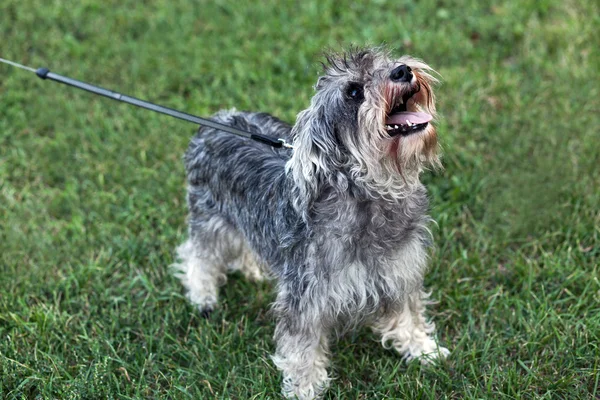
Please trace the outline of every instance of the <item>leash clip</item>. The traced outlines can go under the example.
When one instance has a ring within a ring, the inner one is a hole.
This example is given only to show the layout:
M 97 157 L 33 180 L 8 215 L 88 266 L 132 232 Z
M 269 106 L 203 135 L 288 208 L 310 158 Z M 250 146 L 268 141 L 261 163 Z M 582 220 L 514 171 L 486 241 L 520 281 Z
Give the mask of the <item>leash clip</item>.
M 278 137 L 278 141 L 283 145 L 281 146 L 289 149 L 294 149 L 294 146 L 286 141 L 285 139 L 279 138 Z

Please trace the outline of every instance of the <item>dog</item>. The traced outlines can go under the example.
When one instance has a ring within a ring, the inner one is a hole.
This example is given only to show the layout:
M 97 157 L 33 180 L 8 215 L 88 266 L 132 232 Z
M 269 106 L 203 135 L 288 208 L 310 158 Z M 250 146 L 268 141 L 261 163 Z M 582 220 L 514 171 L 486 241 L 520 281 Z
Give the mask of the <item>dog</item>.
M 293 127 L 266 113 L 222 111 L 213 116 L 215 121 L 251 132 L 285 139 L 293 143 L 293 149 L 276 149 L 211 128 L 201 128 L 190 144 L 184 158 L 187 175 L 187 198 L 189 210 L 189 238 L 177 249 L 178 259 L 175 268 L 189 299 L 203 315 L 208 315 L 217 304 L 218 287 L 224 283 L 228 272 L 239 270 L 252 279 L 273 278 L 276 283 L 276 299 L 274 305 L 276 351 L 272 359 L 283 375 L 282 393 L 286 398 L 318 399 L 329 384 L 327 371 L 330 339 L 365 323 L 380 335 L 383 346 L 395 348 L 406 360 L 419 359 L 424 363 L 447 356 L 450 351 L 438 345 L 433 336 L 434 326 L 424 314 L 428 299 L 423 283 L 431 240 L 426 189 L 418 178 L 424 169 L 440 167 L 439 146 L 434 125 L 435 101 L 432 86 L 437 82 L 430 66 L 409 55 L 394 59 L 388 49 L 377 47 L 328 54 L 309 107 L 300 113 Z

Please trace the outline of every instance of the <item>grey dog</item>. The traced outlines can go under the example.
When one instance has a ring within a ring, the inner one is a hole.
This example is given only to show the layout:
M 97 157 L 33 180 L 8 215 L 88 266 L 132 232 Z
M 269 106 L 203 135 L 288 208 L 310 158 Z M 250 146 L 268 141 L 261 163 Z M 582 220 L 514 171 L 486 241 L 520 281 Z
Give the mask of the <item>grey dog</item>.
M 329 54 L 309 108 L 299 113 L 295 126 L 291 126 L 267 114 L 230 111 L 218 112 L 213 118 L 218 122 L 249 131 L 286 139 L 293 143 L 293 149 L 276 149 L 214 129 L 202 128 L 192 140 L 185 156 L 188 183 L 189 239 L 178 248 L 177 273 L 186 289 L 189 300 L 205 315 L 216 306 L 219 285 L 223 284 L 229 271 L 240 270 L 251 278 L 260 279 L 264 274 L 276 280 L 277 297 L 273 309 L 277 322 L 275 331 L 276 351 L 273 361 L 283 374 L 283 395 L 290 398 L 307 399 L 319 398 L 328 384 L 328 344 L 331 338 L 361 324 L 367 324 L 380 335 L 383 346 L 395 348 L 406 360 L 418 358 L 425 363 L 450 353 L 432 338 L 434 326 L 424 315 L 427 298 L 423 283 L 431 237 L 428 227 L 428 198 L 418 177 L 425 168 L 439 166 L 439 148 L 433 121 L 435 110 L 432 70 L 424 62 L 406 55 L 395 59 L 383 48 L 349 50 L 346 54 Z

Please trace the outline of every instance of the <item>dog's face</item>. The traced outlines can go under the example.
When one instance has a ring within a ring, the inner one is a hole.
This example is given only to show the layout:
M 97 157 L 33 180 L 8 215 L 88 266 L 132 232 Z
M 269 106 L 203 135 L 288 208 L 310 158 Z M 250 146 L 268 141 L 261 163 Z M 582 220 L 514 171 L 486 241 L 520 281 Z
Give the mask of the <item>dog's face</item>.
M 357 50 L 341 55 L 327 56 L 328 63 L 324 65 L 325 74 L 319 78 L 310 108 L 302 112 L 294 129 L 296 150 L 294 157 L 304 158 L 302 169 L 305 178 L 320 171 L 338 176 L 328 178 L 334 181 L 341 180 L 338 172 L 342 171 L 354 181 L 382 194 L 398 197 L 417 182 L 419 173 L 425 165 L 437 166 L 439 162 L 436 131 L 432 123 L 435 116 L 434 97 L 431 86 L 436 81 L 430 74 L 431 68 L 419 60 L 406 56 L 393 60 L 385 50 Z

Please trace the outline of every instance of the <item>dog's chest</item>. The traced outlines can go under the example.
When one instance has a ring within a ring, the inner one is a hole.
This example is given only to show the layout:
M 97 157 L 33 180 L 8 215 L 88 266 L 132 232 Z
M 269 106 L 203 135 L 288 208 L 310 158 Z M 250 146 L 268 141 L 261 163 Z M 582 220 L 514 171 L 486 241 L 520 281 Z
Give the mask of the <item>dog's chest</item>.
M 330 278 L 321 282 L 321 289 L 331 311 L 336 315 L 344 315 L 359 318 L 401 301 L 406 293 L 414 290 L 421 285 L 426 260 L 424 216 L 423 207 L 415 207 L 415 202 L 408 202 L 401 207 L 392 208 L 370 203 L 347 202 L 343 203 L 338 202 L 338 208 L 329 207 L 327 219 L 321 220 L 323 229 L 318 233 L 320 237 L 316 259 L 322 263 L 321 268 L 329 269 L 326 273 Z
M 405 294 L 420 288 L 426 263 L 426 250 L 420 240 L 416 237 L 405 243 L 392 254 L 386 258 L 364 249 L 356 250 L 355 257 L 349 256 L 353 253 L 346 248 L 340 248 L 333 251 L 340 256 L 340 264 L 334 264 L 328 279 L 322 282 L 322 289 L 331 312 L 336 315 L 342 315 L 355 319 L 360 319 L 366 315 L 375 313 L 400 302 L 405 298 Z
M 426 220 L 427 199 L 424 192 L 420 192 L 400 202 L 392 203 L 381 201 L 358 201 L 351 199 L 334 201 L 322 204 L 319 213 L 317 237 L 326 237 L 329 242 L 336 242 L 336 246 L 341 246 L 346 254 L 353 254 L 355 258 L 369 267 L 374 259 L 396 258 L 404 246 L 416 239 L 426 240 L 427 232 L 425 226 Z

